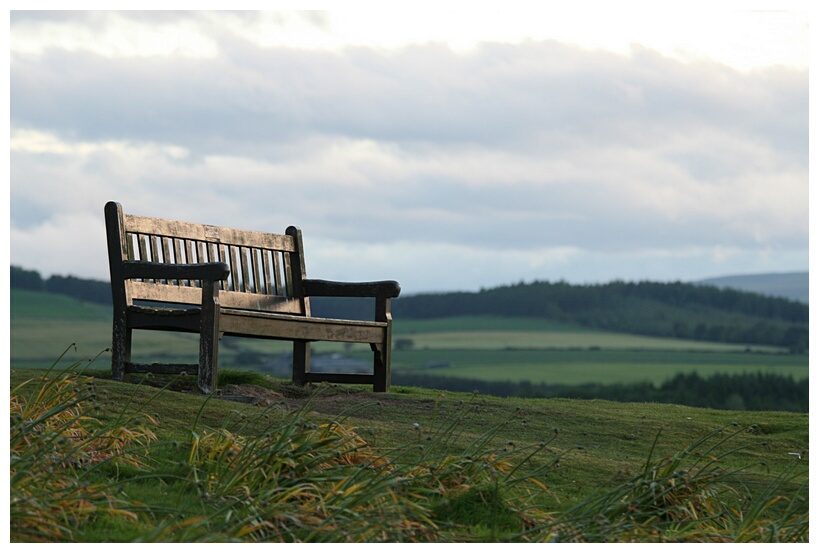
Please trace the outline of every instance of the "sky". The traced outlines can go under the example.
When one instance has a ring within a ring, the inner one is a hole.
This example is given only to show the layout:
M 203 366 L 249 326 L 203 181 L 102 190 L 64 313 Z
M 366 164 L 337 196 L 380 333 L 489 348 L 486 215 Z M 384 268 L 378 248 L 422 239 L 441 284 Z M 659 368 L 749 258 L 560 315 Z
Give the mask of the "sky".
M 184 11 L 120 12 L 10 12 L 9 55 L 10 264 L 42 273 L 108 280 L 102 206 L 111 199 L 120 202 L 127 213 L 277 233 L 294 224 L 304 233 L 308 277 L 343 281 L 398 280 L 404 294 L 477 289 L 535 280 L 598 283 L 620 280 L 688 281 L 726 275 L 809 270 L 808 103 L 809 16 L 802 3 L 782 4 L 784 11 L 736 11 L 737 3 L 684 4 L 685 10 L 627 1 L 616 3 L 574 2 L 573 7 L 532 10 L 514 2 L 445 9 L 418 7 L 380 11 L 377 5 L 354 4 L 336 11 L 216 12 Z

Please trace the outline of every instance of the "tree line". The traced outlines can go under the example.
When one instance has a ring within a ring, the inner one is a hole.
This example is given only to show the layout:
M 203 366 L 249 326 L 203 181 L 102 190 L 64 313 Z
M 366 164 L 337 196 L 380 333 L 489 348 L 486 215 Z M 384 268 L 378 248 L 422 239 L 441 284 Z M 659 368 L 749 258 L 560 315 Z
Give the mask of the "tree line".
M 17 266 L 11 266 L 10 273 L 10 287 L 42 292 L 47 292 L 66 295 L 82 301 L 107 305 L 112 303 L 111 287 L 109 282 L 77 278 L 78 277 L 53 275 L 44 280 L 38 271 L 27 270 Z
M 401 372 L 393 374 L 393 384 L 406 386 L 421 387 L 459 392 L 473 392 L 500 397 L 590 399 L 596 399 L 623 402 L 645 402 L 664 403 L 725 410 L 809 412 L 809 390 L 808 379 L 795 380 L 792 376 L 759 373 L 751 374 L 715 374 L 704 378 L 696 373 L 680 373 L 657 386 L 650 382 L 627 384 L 599 384 L 569 385 L 537 384 L 529 381 L 515 382 L 510 381 L 496 382 Z
M 392 312 L 395 319 L 427 319 L 457 316 L 482 316 L 539 317 L 586 327 L 641 335 L 742 344 L 760 344 L 784 347 L 801 354 L 808 350 L 808 305 L 797 301 L 705 285 L 684 283 L 636 282 L 615 281 L 607 284 L 575 285 L 564 282 L 548 282 L 536 281 L 469 292 L 458 292 L 415 295 L 394 299 Z M 357 318 L 372 316 L 372 306 L 357 300 L 323 298 L 313 301 L 314 313 L 320 316 L 345 316 Z

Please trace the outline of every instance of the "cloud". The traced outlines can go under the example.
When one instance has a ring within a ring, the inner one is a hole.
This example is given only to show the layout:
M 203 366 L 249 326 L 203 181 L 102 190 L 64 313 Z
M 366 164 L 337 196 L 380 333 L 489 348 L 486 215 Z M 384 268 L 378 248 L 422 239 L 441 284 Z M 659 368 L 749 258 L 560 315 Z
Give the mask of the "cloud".
M 72 260 L 72 243 L 103 245 L 99 228 L 104 201 L 116 199 L 131 213 L 277 232 L 294 223 L 302 227 L 322 279 L 368 273 L 411 282 L 420 289 L 478 287 L 528 278 L 590 280 L 614 278 L 694 278 L 759 267 L 790 269 L 807 267 L 808 71 L 779 67 L 742 72 L 712 61 L 683 62 L 638 45 L 625 54 L 586 49 L 553 40 L 482 43 L 457 51 L 440 42 L 397 47 L 289 48 L 263 37 L 278 29 L 301 29 L 323 35 L 334 23 L 322 18 L 168 13 L 163 15 L 14 15 L 11 66 L 11 262 L 36 269 L 105 278 L 107 263 L 101 245 Z M 161 33 L 179 28 L 211 45 L 194 55 L 183 47 L 137 55 L 115 47 L 114 32 L 122 32 L 137 45 L 147 25 L 135 25 L 142 17 Z M 54 39 L 49 48 L 35 48 L 37 39 L 52 24 L 75 42 Z M 42 256 L 49 247 L 53 250 L 47 265 Z

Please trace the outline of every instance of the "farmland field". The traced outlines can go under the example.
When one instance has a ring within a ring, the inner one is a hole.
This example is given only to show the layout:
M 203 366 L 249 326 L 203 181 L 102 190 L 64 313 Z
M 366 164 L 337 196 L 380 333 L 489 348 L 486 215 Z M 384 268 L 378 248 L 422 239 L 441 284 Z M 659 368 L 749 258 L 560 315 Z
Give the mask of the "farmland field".
M 709 351 L 600 349 L 596 350 L 500 350 L 431 349 L 425 350 L 395 352 L 394 357 L 394 374 L 408 373 L 494 381 L 529 381 L 535 384 L 553 384 L 572 385 L 592 383 L 605 384 L 651 382 L 657 385 L 679 373 L 696 373 L 702 377 L 719 374 L 769 373 L 797 379 L 806 378 L 808 374 L 808 357 L 799 355 Z
M 592 383 L 604 384 L 650 382 L 657 385 L 679 373 L 695 372 L 703 377 L 715 374 L 769 373 L 801 379 L 808 377 L 808 355 L 790 355 L 779 348 L 647 337 L 592 330 L 538 319 L 487 317 L 466 317 L 425 321 L 402 321 L 396 323 L 395 338 L 412 340 L 411 348 L 393 352 L 395 374 L 409 373 L 493 381 L 529 381 L 535 384 L 553 384 L 572 385 Z
M 394 374 L 422 374 L 493 381 L 525 381 L 548 384 L 627 383 L 648 381 L 659 384 L 678 373 L 696 372 L 703 377 L 713 374 L 769 373 L 801 379 L 808 377 L 808 355 L 789 355 L 778 348 L 656 338 L 592 330 L 544 319 L 491 317 L 455 317 L 435 320 L 400 320 L 395 322 L 393 364 Z M 78 346 L 65 357 L 65 362 L 99 356 L 92 366 L 103 369 L 109 363 L 110 355 L 102 352 L 111 345 L 110 308 L 79 302 L 59 296 L 12 290 L 10 341 L 12 367 L 48 367 L 74 342 Z M 136 331 L 134 338 L 134 359 L 142 361 L 173 360 L 195 363 L 198 350 L 198 336 L 189 334 Z M 232 368 L 259 368 L 245 365 L 240 353 L 251 352 L 262 358 L 277 356 L 290 350 L 289 342 L 225 339 L 220 350 L 220 365 Z M 333 353 L 368 360 L 371 354 L 366 346 L 347 347 L 343 344 L 320 343 L 313 346 L 314 355 Z

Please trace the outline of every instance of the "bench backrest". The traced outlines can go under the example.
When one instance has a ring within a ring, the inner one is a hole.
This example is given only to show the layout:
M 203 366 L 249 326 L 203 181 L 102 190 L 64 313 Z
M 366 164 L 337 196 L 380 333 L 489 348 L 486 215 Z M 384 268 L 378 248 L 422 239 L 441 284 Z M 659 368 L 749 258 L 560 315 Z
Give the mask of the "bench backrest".
M 120 269 L 122 261 L 144 261 L 182 264 L 218 261 L 227 263 L 231 270 L 229 278 L 220 285 L 219 299 L 221 306 L 310 316 L 309 300 L 303 296 L 301 283 L 305 277 L 302 236 L 300 230 L 291 226 L 284 235 L 250 231 L 125 214 L 120 204 L 110 201 L 105 207 L 105 213 L 110 267 L 114 302 L 130 305 L 137 300 L 166 303 L 197 305 L 201 302 L 201 285 L 196 281 L 177 280 L 165 281 L 134 279 L 124 280 Z

